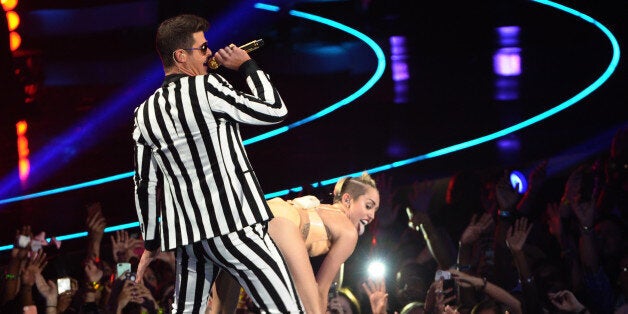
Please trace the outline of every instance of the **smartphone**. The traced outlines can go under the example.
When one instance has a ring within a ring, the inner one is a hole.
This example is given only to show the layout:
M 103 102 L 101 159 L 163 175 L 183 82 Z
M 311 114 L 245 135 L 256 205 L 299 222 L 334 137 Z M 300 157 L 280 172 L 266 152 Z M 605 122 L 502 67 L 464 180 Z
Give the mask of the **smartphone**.
M 131 273 L 131 264 L 127 262 L 122 262 L 124 263 L 118 263 L 116 267 L 116 278 L 120 279 L 121 278 L 125 278 L 125 277 L 127 273 Z
M 457 288 L 455 284 L 455 280 L 451 277 L 451 273 L 449 271 L 441 270 L 437 270 L 435 276 L 435 281 L 443 279 L 443 291 L 445 291 L 451 289 L 451 290 L 443 297 L 448 298 L 457 294 Z M 457 301 L 458 300 L 454 299 L 447 303 L 450 305 L 454 305 Z
M 443 270 L 437 270 L 435 274 L 435 279 L 433 280 L 437 281 L 441 279 L 446 280 L 450 280 L 451 278 L 451 274 L 449 271 Z
M 69 277 L 65 277 L 61 278 L 58 278 L 57 281 L 57 286 L 58 294 L 60 295 L 65 292 L 71 290 L 71 281 Z

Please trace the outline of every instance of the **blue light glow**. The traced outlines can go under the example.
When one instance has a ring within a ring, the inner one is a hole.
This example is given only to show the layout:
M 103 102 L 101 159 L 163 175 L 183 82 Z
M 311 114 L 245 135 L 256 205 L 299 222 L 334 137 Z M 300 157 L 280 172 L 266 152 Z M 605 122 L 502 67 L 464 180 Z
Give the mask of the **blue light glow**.
M 510 173 L 510 180 L 511 186 L 515 189 L 516 189 L 519 194 L 523 194 L 527 191 L 528 185 L 526 177 L 522 172 L 515 170 Z
M 484 143 L 512 133 L 538 122 L 559 112 L 571 106 L 591 93 L 606 81 L 615 70 L 618 64 L 620 56 L 620 51 L 618 43 L 613 34 L 604 26 L 590 17 L 565 6 L 548 1 L 542 0 L 532 0 L 535 2 L 554 7 L 576 16 L 592 24 L 601 30 L 608 38 L 611 44 L 613 53 L 611 60 L 607 68 L 599 78 L 580 92 L 556 106 L 540 114 L 509 127 L 475 139 L 470 140 L 437 150 L 429 153 L 364 170 L 313 183 L 312 186 L 316 187 L 334 184 L 340 178 L 347 176 L 354 176 L 359 175 L 364 171 L 366 171 L 372 174 L 394 168 L 400 167 L 427 159 L 433 158 Z M 313 117 L 319 117 L 334 110 L 343 105 L 347 98 L 344 100 L 335 104 L 323 111 L 301 121 L 299 125 L 313 120 Z M 291 191 L 297 191 L 302 188 L 298 186 L 277 192 L 266 194 L 266 198 L 270 197 L 287 195 Z M 381 74 L 375 75 L 369 81 L 372 86 Z M 0 251 L 9 249 L 13 247 L 12 245 L 0 246 Z M 121 228 L 131 228 L 136 223 L 130 223 L 120 226 L 126 226 Z M 119 175 L 117 179 L 121 179 L 130 174 L 128 173 Z M 0 204 L 9 203 L 8 199 L 0 200 Z M 352 95 L 353 96 L 357 94 L 365 88 L 365 86 Z M 321 21 L 329 21 L 329 20 L 321 18 Z M 305 16 L 312 17 L 311 15 L 303 14 Z M 46 192 L 35 193 L 35 194 L 46 193 Z M 381 60 L 384 60 L 383 53 Z M 342 25 L 335 22 L 336 25 Z M 84 233 L 78 233 L 71 236 Z M 44 195 L 52 194 L 51 192 Z

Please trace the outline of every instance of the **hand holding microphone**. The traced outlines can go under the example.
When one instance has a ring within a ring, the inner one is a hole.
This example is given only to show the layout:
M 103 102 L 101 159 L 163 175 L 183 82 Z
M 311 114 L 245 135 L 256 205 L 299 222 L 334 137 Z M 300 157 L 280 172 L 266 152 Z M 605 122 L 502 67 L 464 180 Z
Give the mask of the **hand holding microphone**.
M 258 39 L 249 42 L 239 47 L 241 49 L 247 52 L 247 53 L 255 50 L 263 46 L 265 44 L 264 43 L 263 39 Z M 207 63 L 208 67 L 214 70 L 218 68 L 221 64 L 216 60 L 216 54 L 213 54 L 215 55 L 208 59 Z M 234 47 L 234 45 L 233 44 L 228 47 L 230 48 Z

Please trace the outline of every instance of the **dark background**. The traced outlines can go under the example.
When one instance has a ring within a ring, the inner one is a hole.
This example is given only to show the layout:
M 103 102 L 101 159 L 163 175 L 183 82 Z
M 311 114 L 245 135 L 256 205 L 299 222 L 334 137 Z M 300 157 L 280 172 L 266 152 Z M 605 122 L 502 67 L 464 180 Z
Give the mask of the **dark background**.
M 424 154 L 494 132 L 534 116 L 564 102 L 594 82 L 607 69 L 613 53 L 606 35 L 593 25 L 565 12 L 529 1 L 461 1 L 447 2 L 381 1 L 273 1 L 283 10 L 276 13 L 252 9 L 252 1 L 21 1 L 16 10 L 21 16 L 22 48 L 13 54 L 23 82 L 35 82 L 40 86 L 34 102 L 16 108 L 5 101 L 1 104 L 3 157 L 0 165 L 5 199 L 125 173 L 132 170 L 131 114 L 134 107 L 160 85 L 163 74 L 153 44 L 155 28 L 161 20 L 178 12 L 193 12 L 207 17 L 213 25 L 207 35 L 212 52 L 230 43 L 240 44 L 262 37 L 266 45 L 251 54 L 275 82 L 289 108 L 289 116 L 280 126 L 299 121 L 343 99 L 364 85 L 376 69 L 376 58 L 371 49 L 356 38 L 334 28 L 288 15 L 288 8 L 319 15 L 352 27 L 372 38 L 383 49 L 388 66 L 380 80 L 360 98 L 319 119 L 269 139 L 248 145 L 248 153 L 265 192 L 273 192 L 353 173 Z M 447 177 L 460 170 L 515 168 L 527 170 L 542 159 L 549 159 L 549 176 L 559 178 L 577 162 L 608 149 L 615 130 L 627 121 L 626 66 L 622 57 L 616 70 L 605 84 L 581 101 L 543 121 L 508 136 L 519 141 L 519 148 L 505 154 L 494 141 L 388 171 L 397 186 L 407 185 L 415 180 Z M 101 201 L 109 226 L 136 221 L 131 177 L 84 189 L 0 205 L 0 245 L 11 244 L 15 230 L 23 224 L 31 224 L 34 232 L 53 236 L 85 231 L 85 204 Z M 498 47 L 495 27 L 515 24 L 521 28 L 520 43 L 523 73 L 517 78 L 519 99 L 506 101 L 494 100 L 496 78 L 492 68 L 492 57 Z M 623 50 L 626 37 L 625 13 L 628 5 L 625 1 L 576 1 L 564 3 L 600 22 L 614 34 Z M 17 118 L 29 121 L 28 136 L 32 167 L 28 184 L 23 187 L 10 185 L 17 159 L 11 131 Z M 408 65 L 407 100 L 395 103 L 395 84 L 391 78 L 391 56 L 389 38 L 394 35 L 407 37 L 405 60 Z M 279 127 L 243 127 L 242 132 L 245 139 Z M 83 244 L 81 239 L 64 242 L 68 250 Z M 240 84 L 237 77 L 221 68 L 220 73 Z M 331 185 L 311 192 L 325 196 Z

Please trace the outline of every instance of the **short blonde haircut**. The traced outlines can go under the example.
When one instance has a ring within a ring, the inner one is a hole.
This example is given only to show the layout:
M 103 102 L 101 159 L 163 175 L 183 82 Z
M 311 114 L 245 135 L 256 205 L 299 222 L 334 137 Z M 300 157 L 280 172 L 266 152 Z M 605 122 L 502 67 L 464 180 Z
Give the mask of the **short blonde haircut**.
M 377 189 L 375 180 L 366 172 L 363 172 L 360 177 L 346 177 L 339 179 L 334 188 L 333 193 L 333 202 L 336 203 L 340 202 L 343 194 L 347 193 L 354 199 L 360 196 L 365 194 L 369 186 Z

